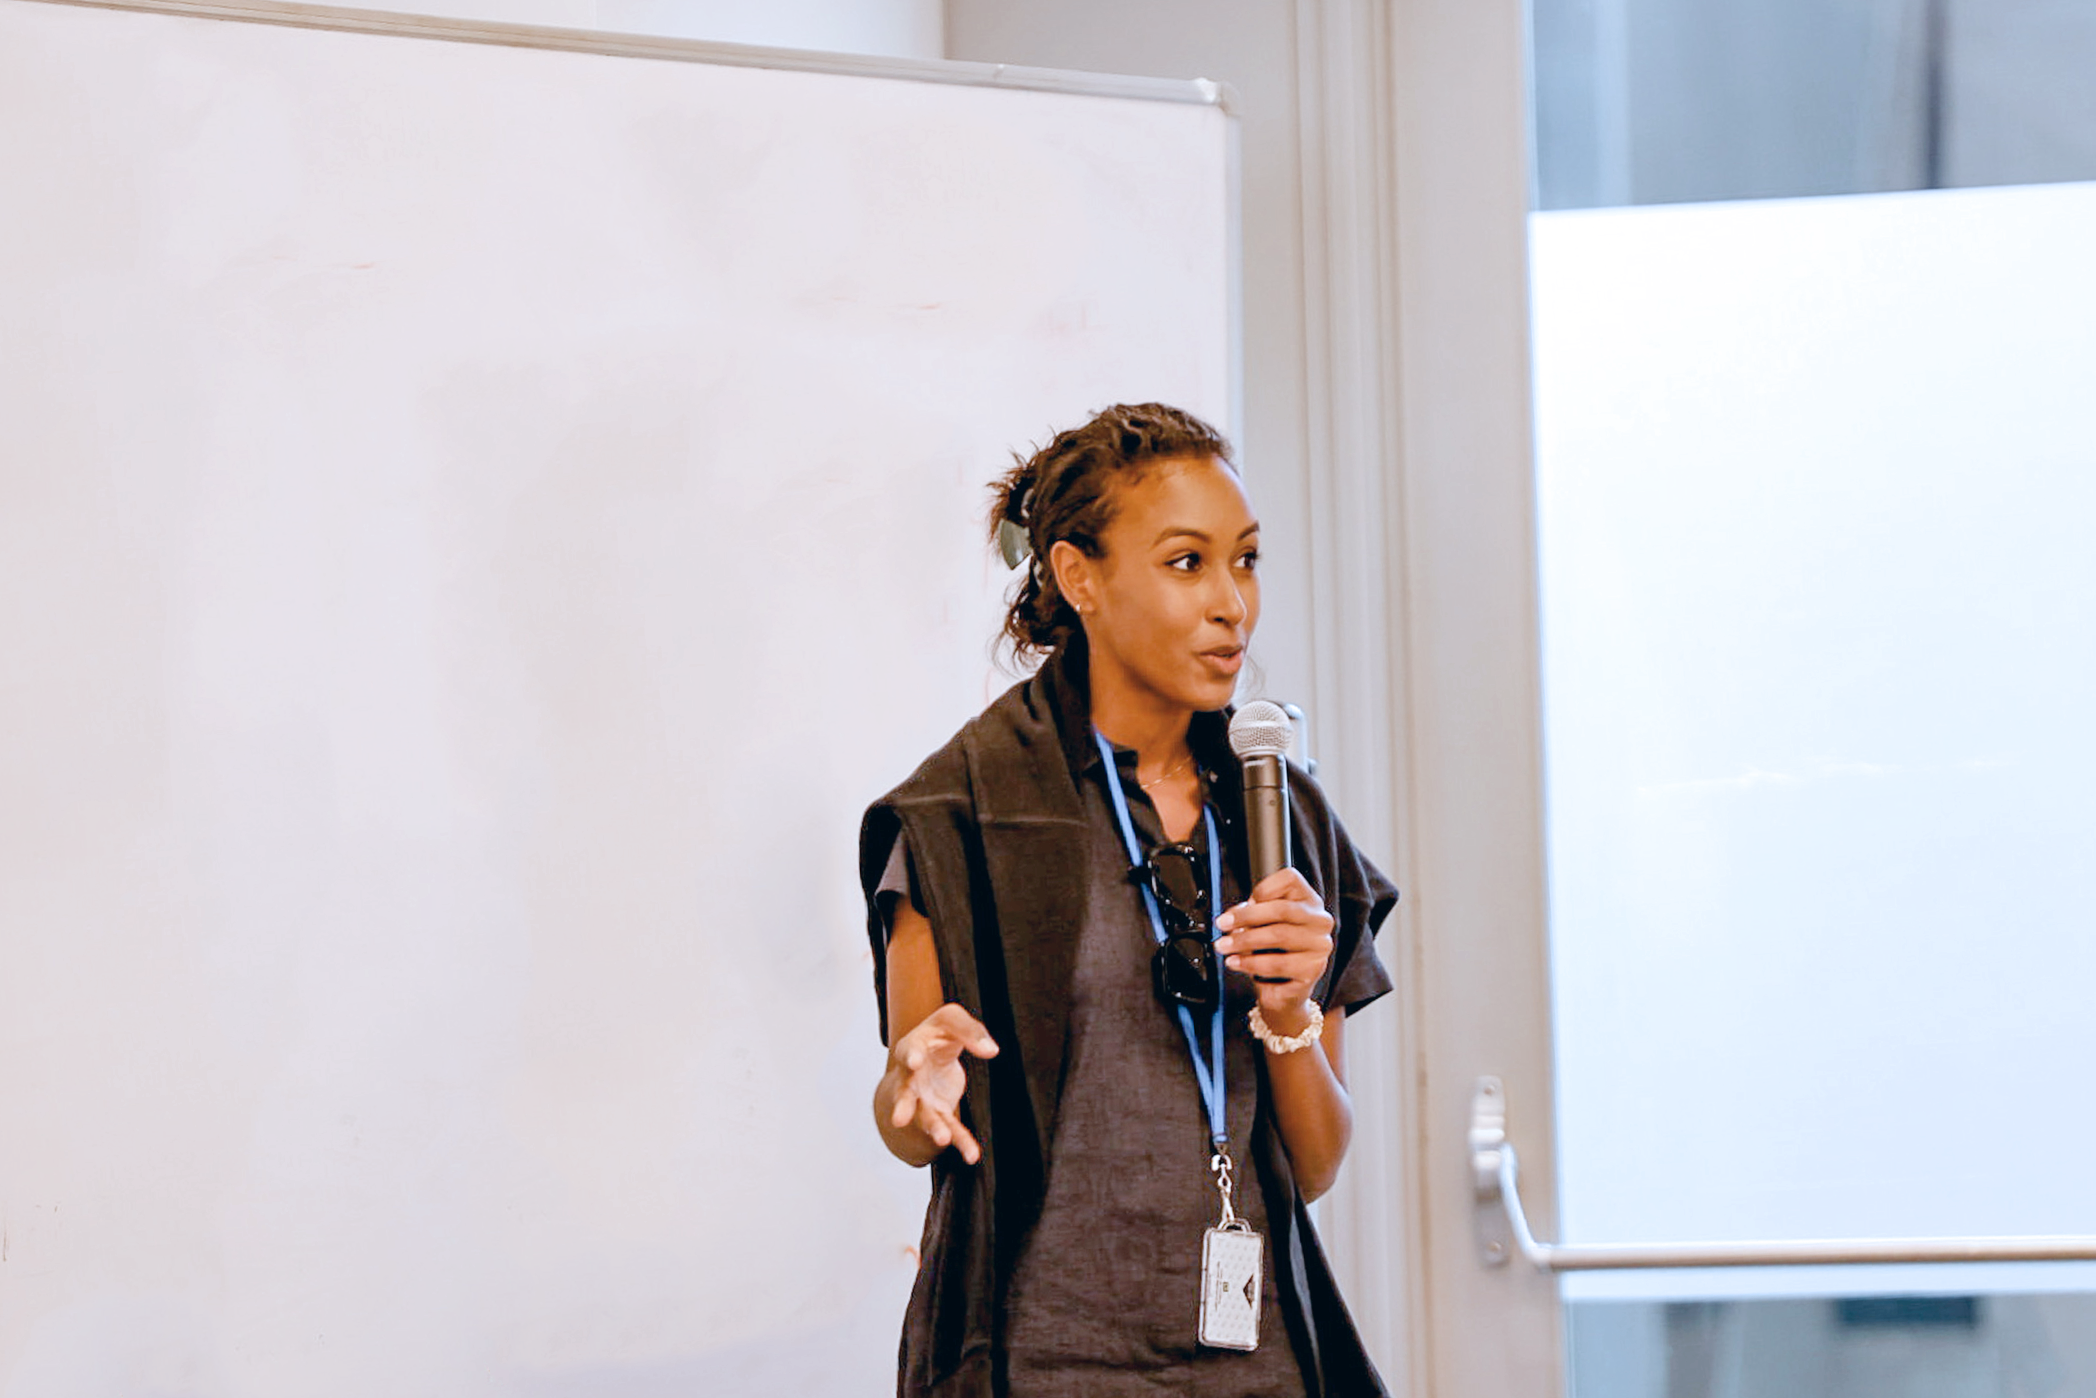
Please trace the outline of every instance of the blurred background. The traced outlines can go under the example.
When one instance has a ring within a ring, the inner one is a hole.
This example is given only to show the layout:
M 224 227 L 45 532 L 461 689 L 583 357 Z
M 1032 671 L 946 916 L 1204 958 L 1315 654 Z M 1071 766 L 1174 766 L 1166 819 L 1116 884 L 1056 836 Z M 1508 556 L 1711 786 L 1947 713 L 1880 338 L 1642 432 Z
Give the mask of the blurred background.
M 1539 1229 L 1578 1242 L 2094 1234 L 2096 799 L 2096 0 L 694 0 L 391 0 L 362 9 L 838 54 L 906 66 L 943 60 L 1228 83 L 1234 217 L 1200 203 L 1200 390 L 1230 417 L 1267 533 L 1262 688 L 1307 708 L 1322 781 L 1408 898 L 1382 940 L 1402 991 L 1348 1032 L 1360 1134 L 1321 1223 L 1367 1340 L 1402 1398 L 1510 1398 L 1564 1387 L 1579 1398 L 2028 1398 L 2096 1394 L 2096 1264 L 1717 1270 L 1531 1277 L 1480 1263 L 1460 1157 L 1475 1074 L 1504 1073 Z M 589 1294 L 513 1344 L 406 1380 L 387 1326 L 456 1348 L 451 1319 L 405 1301 L 363 1338 L 391 1392 L 884 1393 L 923 1179 L 880 1157 L 862 1109 L 878 1061 L 841 834 L 821 852 L 826 902 L 777 956 L 833 989 L 836 1048 L 813 1067 L 739 1049 L 729 1089 L 647 1047 L 659 1094 L 614 1112 L 645 1143 L 674 1099 L 696 1144 L 656 1162 L 665 1196 L 770 1165 L 846 1179 L 829 1206 L 857 1220 L 856 1262 L 815 1276 L 778 1252 L 766 1286 L 704 1271 L 746 1313 L 664 1303 L 655 1279 L 620 1260 L 561 1283 Z M 45 1005 L 0 1019 L 10 1069 L 32 1084 L 63 1040 L 107 1102 L 50 1093 L 49 1120 L 1 1156 L 0 1395 L 235 1393 L 198 1359 L 251 1330 L 291 1369 L 370 1388 L 267 1299 L 223 1330 L 212 1218 L 182 1255 L 195 1313 L 103 1296 L 100 1277 L 138 1271 L 139 1231 L 105 1221 L 96 1253 L 78 1243 L 80 1179 L 156 1220 L 173 1174 L 135 1144 L 148 1103 L 232 1159 L 254 1143 L 180 1109 L 198 1083 L 134 1018 L 86 1025 Z M 1049 356 L 925 462 L 899 408 L 891 454 L 813 478 L 846 532 L 892 502 L 890 470 L 940 501 L 939 537 L 963 538 L 994 457 L 1053 425 L 1028 396 L 1064 357 Z M 103 729 L 160 741 L 152 695 L 105 726 L 30 645 L 140 674 L 57 584 L 11 598 L 9 701 L 62 717 L 119 786 L 157 770 Z M 578 893 L 573 928 L 587 1002 L 548 990 L 579 1042 L 622 1042 L 636 984 L 679 1037 L 705 980 L 688 939 L 659 938 L 684 980 L 608 959 L 587 933 L 648 892 L 624 872 Z M 144 998 L 178 1000 L 130 955 L 173 925 L 165 907 L 111 919 L 107 943 L 30 933 L 25 873 L 9 906 L 13 983 L 101 996 L 100 955 Z M 291 976 L 289 898 L 209 970 L 237 988 L 218 1012 L 297 1038 L 352 978 L 322 966 L 283 1002 L 253 988 Z M 350 1089 L 319 1092 L 254 1060 L 324 1169 L 271 1206 L 307 1220 L 370 1177 Z M 20 291 L 72 335 L 91 304 L 102 347 L 78 360 L 81 393 L 158 370 L 123 299 L 50 290 L 34 217 L 15 218 Z M 17 833 L 112 827 L 76 755 L 17 724 L 4 813 Z M 270 194 L 270 127 L 184 68 L 167 79 L 236 156 L 170 168 L 157 238 L 213 179 Z M 921 747 L 984 697 L 972 637 L 1000 576 L 955 561 L 949 673 L 925 674 Z M 579 757 L 608 830 L 653 782 L 715 818 L 682 750 L 650 730 L 617 747 L 630 770 Z M 274 604 L 329 679 L 284 701 L 287 742 L 334 702 L 336 637 L 277 594 L 297 559 L 270 554 L 225 584 L 240 606 Z M 247 810 L 259 848 L 307 857 L 276 795 L 342 818 L 325 784 L 243 729 L 223 737 L 265 774 Z M 665 733 L 715 690 L 687 661 L 726 634 L 754 653 L 781 613 L 684 604 L 659 631 L 684 681 Z M 441 1133 L 398 1129 L 399 1191 L 435 1218 L 490 1191 Z M 386 1108 L 413 1036 L 344 1012 L 340 1076 Z M 498 918 L 411 1021 L 449 1037 L 495 961 L 524 954 Z M 823 1149 L 739 1156 L 701 1129 L 722 1100 L 746 1123 L 807 1107 Z M 548 507 L 546 555 L 593 586 L 640 558 L 690 560 L 653 504 L 649 552 L 612 530 L 601 562 L 558 550 L 573 521 Z M 669 1234 L 645 1191 L 622 1226 L 673 1279 L 710 1268 L 706 1233 Z M 528 186 L 539 147 L 575 151 L 559 101 L 521 99 L 532 118 L 487 137 Z M 546 673 L 633 624 L 640 586 L 564 616 Z M 61 584 L 81 570 L 33 488 L 5 501 L 17 562 L 45 544 Z M 577 1228 L 597 1228 L 641 1148 L 598 1131 Z M 77 92 L 7 128 L 9 159 L 42 160 L 51 130 L 100 131 Z M 65 489 L 156 542 L 168 516 L 74 472 Z M 578 1111 L 645 1074 L 624 1059 L 561 1079 Z M 752 487 L 746 512 L 795 549 L 806 503 Z M 1000 227 L 1044 230 L 1028 268 L 1053 264 L 1052 212 L 1015 187 Z M 341 1258 L 316 1244 L 309 1275 L 248 1277 L 258 1296 L 306 1296 Z M 834 342 L 833 383 L 888 357 L 894 338 Z M 48 355 L 19 338 L 7 379 L 27 401 Z M 48 1145 L 72 1213 L 15 1167 Z M 159 644 L 159 584 L 137 583 L 141 654 Z M 1006 277 L 990 267 L 970 304 L 994 328 Z M 357 927 L 340 939 L 341 966 L 382 978 Z M 414 639 L 373 593 L 367 640 Z M 550 744 L 468 734 L 527 767 Z M 428 867 L 459 869 L 461 837 L 436 828 Z M 630 377 L 615 363 L 572 395 L 615 398 Z M 241 247 L 251 210 L 234 198 L 220 212 L 227 247 Z M 209 529 L 241 522 L 245 496 L 198 507 Z M 373 130 L 412 154 L 381 87 Z M 391 530 L 414 511 L 380 491 L 372 527 Z M 404 1213 L 393 1242 L 419 1254 L 433 1234 Z M 430 660 L 482 674 L 472 638 Z M 686 845 L 665 835 L 656 856 L 679 879 Z M 24 871 L 50 866 L 28 837 L 10 846 Z M 578 450 L 574 480 L 599 489 L 596 454 Z M 1072 370 L 1070 399 L 1117 395 Z M 991 131 L 969 188 L 1000 169 Z M 811 1249 L 846 1233 L 809 1214 Z M 589 862 L 596 825 L 559 849 Z M 702 523 L 719 499 L 678 496 Z
M 2086 180 L 2096 176 L 2096 8 L 2077 0 L 1771 0 L 1749 5 L 1710 0 L 1532 0 L 1536 205 L 1547 210 L 1713 200 L 1773 198 Z

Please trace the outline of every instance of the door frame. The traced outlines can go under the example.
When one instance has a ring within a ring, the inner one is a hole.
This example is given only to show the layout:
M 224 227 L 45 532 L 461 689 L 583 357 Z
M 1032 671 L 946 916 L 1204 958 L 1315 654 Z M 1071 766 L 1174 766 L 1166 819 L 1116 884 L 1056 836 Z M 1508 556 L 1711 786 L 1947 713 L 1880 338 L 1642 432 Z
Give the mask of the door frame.
M 1523 0 L 1298 0 L 1306 316 L 1315 686 L 1326 742 L 1349 769 L 1329 776 L 1371 847 L 1394 851 L 1405 898 L 1382 943 L 1400 986 L 1396 1011 L 1349 1025 L 1349 1066 L 1363 1122 L 1325 1228 L 1365 1331 L 1395 1393 L 1415 1398 L 1535 1398 L 1565 1391 L 1562 1309 L 1556 1280 L 1517 1261 L 1487 1264 L 1479 1240 L 1493 1211 L 1480 1205 L 1468 1157 L 1471 1104 L 1481 1076 L 1503 1077 L 1522 1105 L 1514 1127 L 1538 1229 L 1554 1233 L 1556 1215 L 1528 285 L 1530 142 L 1527 15 Z

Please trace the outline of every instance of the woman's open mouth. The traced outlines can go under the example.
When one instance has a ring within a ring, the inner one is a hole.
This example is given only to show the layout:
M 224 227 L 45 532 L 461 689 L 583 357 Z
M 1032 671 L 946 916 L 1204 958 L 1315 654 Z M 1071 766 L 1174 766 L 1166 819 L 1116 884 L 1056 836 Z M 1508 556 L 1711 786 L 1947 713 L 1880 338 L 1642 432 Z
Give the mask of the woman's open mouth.
M 1214 673 L 1224 677 L 1234 677 L 1241 667 L 1244 656 L 1244 648 L 1240 646 L 1214 648 L 1199 653 L 1199 657 Z

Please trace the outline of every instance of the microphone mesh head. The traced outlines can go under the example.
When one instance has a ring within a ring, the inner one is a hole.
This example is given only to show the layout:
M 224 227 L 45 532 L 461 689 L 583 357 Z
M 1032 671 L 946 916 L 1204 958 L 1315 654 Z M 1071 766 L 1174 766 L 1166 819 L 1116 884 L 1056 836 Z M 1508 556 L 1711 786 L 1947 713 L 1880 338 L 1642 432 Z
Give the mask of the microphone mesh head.
M 1229 740 L 1232 750 L 1241 761 L 1255 757 L 1284 755 L 1292 743 L 1293 729 L 1287 714 L 1279 704 L 1265 700 L 1255 700 L 1237 709 L 1229 724 Z

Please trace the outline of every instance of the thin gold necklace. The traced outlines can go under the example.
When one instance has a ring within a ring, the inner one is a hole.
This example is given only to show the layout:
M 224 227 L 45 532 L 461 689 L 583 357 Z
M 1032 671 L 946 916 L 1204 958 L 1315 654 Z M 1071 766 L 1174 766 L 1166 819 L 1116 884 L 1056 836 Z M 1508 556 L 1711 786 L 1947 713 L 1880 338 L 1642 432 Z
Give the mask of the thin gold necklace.
M 1148 791 L 1190 766 L 1194 756 L 1190 753 L 1172 767 L 1146 782 L 1139 779 L 1139 790 Z

